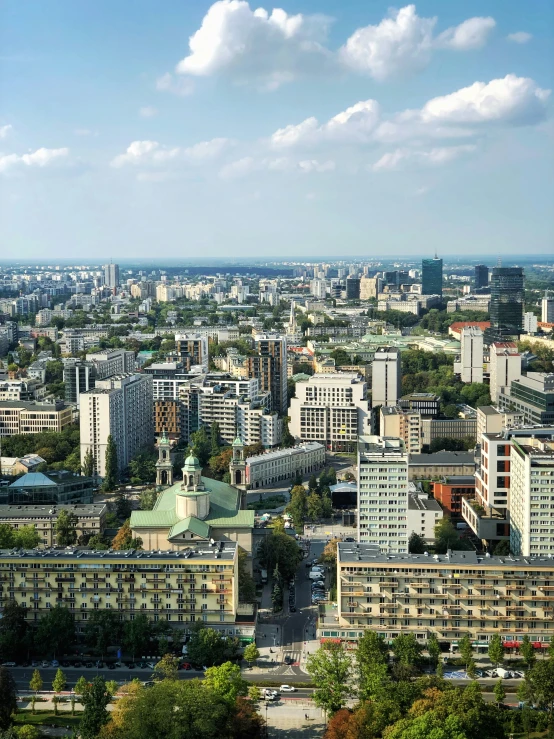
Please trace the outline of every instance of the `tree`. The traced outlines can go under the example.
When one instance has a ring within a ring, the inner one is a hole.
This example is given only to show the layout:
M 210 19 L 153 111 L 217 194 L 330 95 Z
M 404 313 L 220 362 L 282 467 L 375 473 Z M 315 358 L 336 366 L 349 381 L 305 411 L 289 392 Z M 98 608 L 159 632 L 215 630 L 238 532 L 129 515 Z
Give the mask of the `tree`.
M 17 548 L 28 549 L 35 548 L 41 540 L 39 533 L 35 530 L 34 526 L 23 526 L 18 529 L 14 529 L 8 524 L 0 524 L 0 548 L 5 549 Z
M 43 685 L 43 681 L 40 673 L 38 669 L 34 669 L 29 685 L 30 690 L 34 691 L 35 694 L 41 690 Z
M 37 727 L 30 724 L 26 724 L 19 727 L 17 731 L 17 739 L 40 739 L 41 733 Z
M 219 442 L 220 438 L 220 433 L 219 424 L 215 421 L 211 423 L 210 430 L 211 456 L 217 456 L 220 451 L 220 446 Z
M 554 706 L 554 662 L 551 657 L 550 659 L 538 662 L 527 672 L 526 679 L 530 695 L 535 703 L 552 714 Z
M 351 659 L 345 652 L 340 644 L 333 642 L 327 642 L 316 651 L 308 656 L 306 668 L 315 685 L 313 696 L 313 701 L 331 715 L 343 707 L 352 693 L 350 682 L 352 667 Z
M 82 467 L 82 475 L 86 477 L 93 477 L 95 468 L 95 460 L 90 446 L 85 453 L 83 460 Z
M 112 492 L 116 488 L 119 478 L 119 471 L 117 447 L 111 433 L 108 437 L 105 455 L 105 475 L 102 487 L 105 492 Z
M 260 653 L 255 643 L 249 643 L 245 648 L 243 652 L 243 657 L 248 663 L 251 668 L 253 664 L 260 657 Z
M 153 509 L 155 504 L 157 500 L 158 494 L 155 489 L 147 489 L 142 492 L 139 496 L 139 504 L 140 510 L 148 511 Z
M 40 647 L 43 653 L 56 656 L 63 655 L 70 651 L 75 641 L 75 619 L 73 613 L 68 609 L 60 605 L 56 605 L 50 612 L 41 617 L 38 623 L 36 634 L 36 642 Z
M 292 488 L 291 493 L 290 501 L 286 508 L 286 512 L 291 516 L 293 525 L 296 531 L 301 533 L 303 530 L 306 513 L 306 489 L 302 486 L 296 486 Z
M 318 480 L 316 475 L 312 473 L 312 474 L 309 479 L 308 488 L 310 491 L 315 490 L 319 492 L 319 485 Z
M 294 446 L 296 442 L 295 438 L 290 432 L 289 427 L 290 417 L 286 417 L 282 419 L 282 429 L 281 446 L 284 448 L 290 448 Z
M 133 538 L 129 520 L 126 520 L 118 531 L 112 542 L 112 549 L 117 550 L 141 549 L 143 541 L 140 537 Z
M 506 692 L 503 683 L 502 679 L 499 679 L 496 683 L 494 687 L 494 693 L 497 704 L 500 705 L 504 700 L 506 696 Z
M 17 710 L 17 691 L 16 684 L 11 672 L 4 667 L 0 667 L 0 730 L 5 731 L 12 725 L 12 714 Z
M 440 646 L 438 642 L 437 638 L 435 634 L 431 634 L 428 639 L 427 644 L 427 651 L 432 664 L 437 668 L 441 652 Z
M 488 652 L 489 659 L 491 660 L 492 664 L 496 667 L 503 662 L 504 656 L 504 650 L 501 638 L 499 633 L 493 634 L 489 643 Z
M 472 657 L 467 664 L 466 669 L 467 676 L 472 680 L 476 679 L 477 674 L 476 669 L 476 664 Z
M 306 503 L 306 513 L 308 518 L 312 521 L 319 520 L 322 516 L 323 509 L 322 498 L 314 490 L 307 496 Z
M 322 497 L 322 518 L 329 519 L 332 515 L 332 500 L 330 494 L 324 494 Z
M 230 662 L 226 662 L 219 666 L 209 667 L 205 672 L 204 683 L 206 687 L 233 704 L 239 696 L 246 696 L 248 693 L 248 682 L 242 677 L 239 665 Z
M 523 638 L 519 648 L 519 652 L 524 661 L 528 668 L 532 667 L 536 660 L 535 650 L 530 640 L 529 636 L 526 633 Z
M 130 516 L 132 511 L 132 507 L 130 501 L 122 494 L 118 494 L 115 499 L 115 512 L 118 518 L 123 521 L 127 520 Z
M 94 610 L 90 615 L 85 628 L 85 639 L 88 646 L 103 657 L 109 646 L 117 644 L 120 642 L 122 634 L 122 625 L 120 621 L 118 612 L 114 610 Z
M 192 434 L 190 438 L 191 444 L 191 451 L 193 455 L 197 457 L 202 467 L 206 465 L 210 457 L 212 446 L 207 434 L 206 428 L 203 425 L 201 428 Z
M 24 655 L 31 646 L 33 634 L 29 629 L 26 619 L 27 609 L 19 605 L 14 601 L 8 601 L 4 604 L 2 616 L 0 620 L 0 654 L 3 660 L 17 661 Z
M 105 678 L 96 675 L 91 684 L 87 685 L 82 695 L 82 701 L 84 709 L 79 727 L 81 739 L 96 739 L 102 728 L 109 721 L 109 714 L 106 708 L 111 699 L 111 696 L 107 689 Z
M 219 632 L 211 628 L 207 628 L 200 626 L 191 636 L 188 646 L 188 655 L 192 664 L 204 665 L 208 667 L 219 665 L 233 658 L 238 652 L 238 644 L 237 640 L 222 636 Z
M 414 666 L 418 667 L 421 657 L 422 647 L 417 640 L 414 634 L 409 633 L 407 634 L 399 634 L 394 640 L 392 646 L 392 650 L 397 661 L 402 664 Z
M 62 546 L 66 546 L 75 544 L 77 540 L 77 531 L 78 517 L 73 513 L 62 509 L 58 515 L 56 523 L 56 540 L 58 545 Z
M 415 531 L 411 533 L 408 544 L 409 553 L 414 554 L 422 554 L 426 551 L 426 547 L 424 539 L 419 535 Z
M 470 544 L 464 540 L 460 540 L 460 538 L 450 519 L 443 517 L 435 527 L 435 549 L 437 553 L 446 553 L 448 549 L 459 550 L 467 550 L 471 548 Z
M 277 532 L 274 531 L 264 537 L 258 549 L 258 554 L 260 562 L 265 569 L 273 571 L 277 565 L 284 581 L 290 581 L 296 572 L 298 565 L 302 559 L 302 553 L 296 541 L 292 537 L 285 533 Z
M 99 534 L 96 534 L 88 539 L 87 545 L 89 549 L 96 550 L 106 550 L 110 548 L 109 544 L 103 536 Z
M 510 554 L 510 545 L 508 540 L 503 540 L 496 545 L 494 549 L 494 556 L 504 556 Z
M 238 548 L 238 573 L 239 595 L 239 602 L 244 603 L 254 603 L 256 599 L 256 588 L 254 580 L 247 567 L 247 560 L 248 556 L 246 550 L 240 546 Z
M 468 665 L 473 657 L 473 650 L 471 637 L 468 635 L 466 635 L 460 639 L 458 643 L 458 649 L 461 657 L 467 671 Z
M 66 677 L 62 670 L 58 668 L 53 681 L 52 686 L 55 693 L 59 693 L 66 689 L 67 682 Z
M 136 654 L 144 654 L 153 635 L 151 623 L 145 613 L 138 613 L 132 621 L 125 621 L 123 628 L 123 642 L 125 647 L 132 655 L 134 660 Z
M 154 676 L 160 680 L 177 680 L 178 676 L 178 659 L 170 654 L 165 654 L 155 666 L 154 671 Z
M 257 704 L 261 701 L 262 697 L 261 689 L 255 684 L 250 684 L 248 690 L 248 695 L 253 705 Z
M 115 696 L 119 689 L 119 683 L 115 680 L 108 680 L 106 683 L 106 688 L 112 697 Z
M 389 649 L 384 640 L 380 635 L 372 631 L 366 631 L 358 643 L 358 648 L 356 654 L 356 665 L 359 678 L 359 689 L 360 697 L 364 700 L 373 700 L 382 695 L 386 686 L 389 682 L 387 665 Z
M 83 695 L 88 685 L 88 682 L 84 676 L 81 676 L 76 682 L 74 690 L 75 694 L 79 695 Z

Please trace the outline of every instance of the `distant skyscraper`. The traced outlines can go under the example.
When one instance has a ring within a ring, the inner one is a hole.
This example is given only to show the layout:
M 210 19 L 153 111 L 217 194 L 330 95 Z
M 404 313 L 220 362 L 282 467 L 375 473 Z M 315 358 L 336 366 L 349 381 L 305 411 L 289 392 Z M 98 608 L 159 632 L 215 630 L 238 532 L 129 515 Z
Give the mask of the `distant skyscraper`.
M 500 267 L 493 268 L 490 282 L 491 292 L 490 310 L 491 334 L 494 339 L 510 336 L 519 335 L 523 329 L 524 283 L 523 269 L 518 267 L 508 268 Z
M 356 300 L 360 298 L 360 277 L 356 276 L 349 276 L 346 280 L 346 298 L 349 300 Z
M 479 289 L 488 286 L 489 282 L 489 268 L 485 265 L 475 265 L 475 274 L 474 283 L 475 289 Z
M 119 286 L 119 265 L 111 263 L 104 265 L 104 282 L 106 286 L 113 288 Z
M 554 298 L 553 294 L 547 291 L 544 296 L 542 300 L 541 307 L 542 308 L 541 315 L 541 321 L 544 323 L 554 323 Z
M 434 294 L 442 297 L 443 267 L 443 260 L 436 256 L 432 259 L 422 259 L 422 293 L 425 295 L 430 295 Z
M 376 350 L 372 366 L 372 408 L 383 406 L 395 406 L 401 394 L 401 362 L 400 353 L 397 349 L 384 347 L 381 347 Z

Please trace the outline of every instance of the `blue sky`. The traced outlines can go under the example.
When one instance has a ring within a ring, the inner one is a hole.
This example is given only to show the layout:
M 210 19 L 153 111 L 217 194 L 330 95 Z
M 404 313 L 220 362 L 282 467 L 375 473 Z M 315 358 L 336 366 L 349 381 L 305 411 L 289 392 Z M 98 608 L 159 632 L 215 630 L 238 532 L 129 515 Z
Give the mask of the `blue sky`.
M 198 0 L 73 3 L 69 0 L 4 0 L 0 7 L 0 254 L 2 258 L 109 257 L 281 256 L 286 257 L 428 255 L 552 253 L 554 187 L 552 102 L 553 12 L 550 0 L 523 3 L 513 0 L 426 2 L 392 8 L 377 0 L 295 0 L 274 6 L 227 0 L 213 4 Z

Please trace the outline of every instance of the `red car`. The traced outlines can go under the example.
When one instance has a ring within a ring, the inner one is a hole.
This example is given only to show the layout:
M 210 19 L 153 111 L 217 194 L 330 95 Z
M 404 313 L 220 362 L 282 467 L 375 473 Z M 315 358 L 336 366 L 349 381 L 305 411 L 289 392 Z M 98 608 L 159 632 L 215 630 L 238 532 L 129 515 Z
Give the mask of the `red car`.
M 192 666 L 190 663 L 186 662 L 185 662 L 181 664 L 181 669 L 186 670 L 192 670 Z

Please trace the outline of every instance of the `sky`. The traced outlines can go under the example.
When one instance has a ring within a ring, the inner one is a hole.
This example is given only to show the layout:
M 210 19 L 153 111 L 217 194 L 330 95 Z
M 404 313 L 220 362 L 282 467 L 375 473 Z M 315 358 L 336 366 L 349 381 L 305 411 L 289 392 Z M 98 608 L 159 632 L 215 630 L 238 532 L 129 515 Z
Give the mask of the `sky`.
M 554 125 L 553 121 L 554 7 L 551 0 L 442 0 L 392 7 L 380 0 L 287 0 L 277 6 L 228 0 L 211 3 L 200 0 L 96 0 L 92 3 L 69 0 L 2 0 L 0 7 L 0 259 L 42 258 L 207 257 L 305 258 L 353 255 L 371 259 L 399 255 L 512 255 L 554 253 Z

